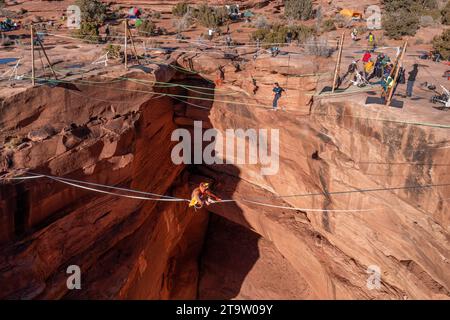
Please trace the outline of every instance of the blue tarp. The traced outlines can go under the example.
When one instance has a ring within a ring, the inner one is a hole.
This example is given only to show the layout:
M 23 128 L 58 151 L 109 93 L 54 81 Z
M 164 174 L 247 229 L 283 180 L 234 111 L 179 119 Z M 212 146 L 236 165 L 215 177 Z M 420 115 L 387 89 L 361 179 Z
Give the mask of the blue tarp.
M 5 65 L 10 63 L 15 62 L 19 59 L 16 58 L 0 58 L 0 65 Z

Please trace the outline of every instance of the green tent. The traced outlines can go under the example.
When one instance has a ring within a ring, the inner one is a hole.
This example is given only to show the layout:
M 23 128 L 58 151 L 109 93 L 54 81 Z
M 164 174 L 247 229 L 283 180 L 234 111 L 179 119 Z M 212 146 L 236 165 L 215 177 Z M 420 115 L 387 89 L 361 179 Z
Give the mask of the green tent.
M 137 19 L 135 23 L 135 27 L 137 27 L 137 28 L 141 26 L 143 23 L 143 21 L 141 19 Z
M 252 17 L 254 16 L 253 12 L 249 11 L 251 10 L 246 10 L 244 13 L 244 17 L 249 18 L 247 17 Z

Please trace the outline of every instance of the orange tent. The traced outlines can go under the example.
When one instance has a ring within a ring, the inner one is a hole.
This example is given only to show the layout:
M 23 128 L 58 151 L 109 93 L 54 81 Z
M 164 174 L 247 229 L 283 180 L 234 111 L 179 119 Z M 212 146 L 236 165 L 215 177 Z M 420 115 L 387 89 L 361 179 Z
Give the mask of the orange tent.
M 339 13 L 343 16 L 350 18 L 356 18 L 360 19 L 362 18 L 362 14 L 361 13 L 351 9 L 342 9 Z

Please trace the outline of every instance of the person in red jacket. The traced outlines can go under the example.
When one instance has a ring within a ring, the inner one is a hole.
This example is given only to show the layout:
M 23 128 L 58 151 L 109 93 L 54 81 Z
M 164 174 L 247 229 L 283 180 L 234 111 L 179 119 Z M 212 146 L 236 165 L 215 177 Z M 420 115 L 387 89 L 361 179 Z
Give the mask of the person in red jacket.
M 369 62 L 370 58 L 371 60 L 371 55 L 369 51 L 367 50 L 364 54 L 362 60 L 365 63 Z

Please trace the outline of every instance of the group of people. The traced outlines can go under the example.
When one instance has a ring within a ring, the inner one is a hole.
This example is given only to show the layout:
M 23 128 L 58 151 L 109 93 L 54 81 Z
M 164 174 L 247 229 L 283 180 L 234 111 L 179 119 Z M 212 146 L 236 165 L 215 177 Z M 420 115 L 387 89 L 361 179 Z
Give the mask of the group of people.
M 375 50 L 376 46 L 375 35 L 371 32 L 370 31 L 366 38 L 368 44 L 368 48 L 373 52 Z M 351 38 L 353 42 L 356 42 L 360 40 L 358 37 L 358 30 L 355 28 L 354 28 L 351 33 Z
M 368 50 L 363 53 L 362 60 L 363 66 L 362 71 L 359 70 L 358 65 L 359 60 L 354 60 L 348 67 L 347 71 L 339 80 L 339 84 L 342 84 L 347 77 L 351 76 L 350 82 L 358 87 L 362 87 L 368 84 L 371 79 L 376 78 L 382 78 L 383 76 L 390 75 L 393 66 L 388 56 L 382 53 L 378 54 L 375 61 L 374 60 L 371 52 Z
M 394 65 L 388 55 L 381 53 L 377 54 L 376 58 L 373 57 L 373 52 L 366 50 L 363 55 L 361 61 L 362 59 L 363 66 L 361 71 L 359 70 L 358 65 L 359 60 L 354 60 L 348 67 L 347 71 L 339 80 L 339 85 L 343 83 L 348 76 L 351 76 L 350 81 L 354 86 L 363 87 L 369 84 L 371 79 L 377 78 L 383 90 L 382 98 L 384 97 L 392 87 L 395 93 L 396 85 L 407 83 L 406 92 L 406 97 L 411 97 L 413 93 L 414 81 L 415 83 L 418 72 L 418 65 L 414 63 L 413 68 L 409 73 L 406 80 L 405 68 L 399 67 L 398 73 L 394 68 Z M 397 72 L 397 77 L 396 81 L 393 80 Z
M 16 30 L 18 27 L 17 23 L 13 21 L 9 18 L 8 18 L 4 21 L 0 21 L 0 31 L 5 32 Z
M 280 52 L 280 50 L 278 46 L 273 46 L 270 48 L 270 52 L 272 57 L 276 57 Z

